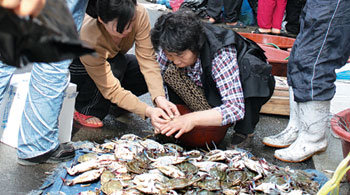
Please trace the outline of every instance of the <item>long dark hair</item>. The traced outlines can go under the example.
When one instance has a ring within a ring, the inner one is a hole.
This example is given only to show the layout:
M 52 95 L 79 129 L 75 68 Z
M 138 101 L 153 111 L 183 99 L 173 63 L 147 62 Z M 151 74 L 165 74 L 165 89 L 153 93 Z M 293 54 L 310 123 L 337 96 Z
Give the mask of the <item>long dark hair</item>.
M 89 15 L 94 18 L 100 17 L 103 22 L 107 23 L 115 19 L 119 20 L 118 21 L 117 28 L 117 32 L 122 33 L 126 25 L 131 21 L 134 16 L 135 12 L 135 7 L 137 4 L 136 0 L 89 0 L 88 6 L 86 12 Z

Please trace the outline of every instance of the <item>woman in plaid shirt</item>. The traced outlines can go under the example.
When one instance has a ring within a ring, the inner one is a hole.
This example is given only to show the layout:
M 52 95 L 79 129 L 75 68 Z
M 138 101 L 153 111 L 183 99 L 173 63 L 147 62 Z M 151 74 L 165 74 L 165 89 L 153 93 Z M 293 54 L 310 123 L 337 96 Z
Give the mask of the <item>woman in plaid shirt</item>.
M 160 127 L 158 132 L 169 136 L 175 133 L 175 138 L 179 138 L 183 134 L 190 131 L 197 125 L 210 126 L 223 126 L 229 124 L 236 124 L 235 129 L 236 132 L 232 140 L 232 144 L 238 144 L 247 139 L 248 135 L 254 133 L 254 128 L 259 119 L 259 112 L 262 105 L 271 97 L 274 86 L 274 80 L 271 74 L 271 66 L 266 63 L 266 58 L 261 50 L 255 43 L 244 39 L 236 33 L 231 30 L 221 28 L 211 24 L 204 23 L 192 13 L 187 11 L 178 11 L 160 16 L 151 32 L 151 38 L 153 46 L 157 53 L 157 59 L 160 64 L 163 76 L 163 78 L 170 64 L 174 64 L 178 70 L 183 72 L 200 90 L 204 91 L 204 95 L 210 107 L 208 109 L 195 111 L 190 113 L 176 118 Z M 183 102 L 180 97 L 184 95 L 174 89 L 174 88 L 165 78 L 165 86 L 168 98 L 173 102 L 177 104 L 186 104 L 189 102 Z M 239 71 L 242 66 L 244 71 Z

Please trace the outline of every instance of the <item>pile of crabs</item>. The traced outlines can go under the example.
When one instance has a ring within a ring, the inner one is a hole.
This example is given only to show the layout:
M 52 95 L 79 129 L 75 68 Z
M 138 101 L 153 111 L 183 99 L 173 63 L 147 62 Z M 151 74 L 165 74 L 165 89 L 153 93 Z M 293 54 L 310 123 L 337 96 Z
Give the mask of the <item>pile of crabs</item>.
M 96 144 L 90 150 L 90 152 L 80 156 L 72 166 L 66 168 L 68 174 L 75 177 L 71 180 L 64 180 L 65 185 L 87 184 L 85 183 L 101 181 L 101 188 L 94 191 L 84 191 L 79 194 L 100 194 L 101 190 L 105 194 L 197 194 L 291 194 L 295 195 L 300 194 L 316 194 L 319 187 L 318 183 L 311 180 L 312 175 L 300 170 L 293 170 L 287 167 L 279 167 L 271 164 L 262 159 L 257 159 L 244 151 L 238 150 L 222 150 L 216 149 L 208 151 L 192 150 L 186 151 L 178 145 L 170 143 L 165 144 L 161 144 L 151 139 L 144 139 L 132 134 L 127 134 L 118 139 L 113 140 L 102 144 Z

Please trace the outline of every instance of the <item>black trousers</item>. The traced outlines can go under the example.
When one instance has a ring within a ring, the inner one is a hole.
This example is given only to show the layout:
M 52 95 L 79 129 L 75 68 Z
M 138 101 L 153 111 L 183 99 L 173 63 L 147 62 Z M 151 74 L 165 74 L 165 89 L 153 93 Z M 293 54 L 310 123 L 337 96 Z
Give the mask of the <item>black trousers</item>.
M 289 0 L 287 1 L 286 10 L 286 16 L 285 20 L 287 21 L 286 28 L 287 31 L 294 34 L 298 34 L 300 30 L 300 15 L 303 8 L 306 2 L 307 1 L 301 0 Z
M 77 84 L 78 95 L 76 99 L 75 108 L 77 111 L 85 115 L 89 115 L 97 117 L 102 120 L 109 112 L 111 106 L 117 107 L 117 105 L 112 103 L 108 100 L 104 98 L 98 89 L 95 83 L 87 73 L 83 65 L 79 59 L 75 59 L 69 67 L 71 75 L 71 82 Z M 111 66 L 111 69 L 115 77 L 118 78 L 123 88 L 132 92 L 134 95 L 139 96 L 148 92 L 147 86 L 143 75 L 140 70 L 139 65 L 135 56 L 135 55 L 128 54 L 124 55 L 119 53 L 116 57 L 108 60 Z
M 271 98 L 272 94 L 268 97 L 257 97 L 245 98 L 245 114 L 243 119 L 241 120 L 236 122 L 236 124 L 234 128 L 235 132 L 242 134 L 248 135 L 249 134 L 254 133 L 255 129 L 256 126 L 259 121 L 260 117 L 260 111 L 262 106 Z
M 221 17 L 222 5 L 224 8 L 224 12 L 223 16 L 224 22 L 230 23 L 238 21 L 242 4 L 243 0 L 208 0 L 207 6 L 207 10 L 206 10 L 208 15 L 213 18 L 217 21 L 221 21 Z

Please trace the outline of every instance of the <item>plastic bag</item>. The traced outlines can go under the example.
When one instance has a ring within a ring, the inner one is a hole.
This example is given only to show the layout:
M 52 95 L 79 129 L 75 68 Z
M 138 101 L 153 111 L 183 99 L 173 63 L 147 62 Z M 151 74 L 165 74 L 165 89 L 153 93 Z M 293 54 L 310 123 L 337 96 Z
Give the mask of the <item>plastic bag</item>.
M 188 9 L 192 11 L 198 16 L 201 18 L 205 18 L 207 16 L 206 9 L 207 4 L 207 0 L 183 0 L 185 1 L 181 4 L 180 9 Z
M 94 50 L 84 45 L 80 40 L 73 18 L 66 5 L 64 0 L 47 0 L 45 6 L 37 18 L 20 18 L 10 10 L 0 7 L 0 60 L 9 65 L 20 67 L 30 62 L 52 62 L 75 58 L 81 55 L 92 53 Z

